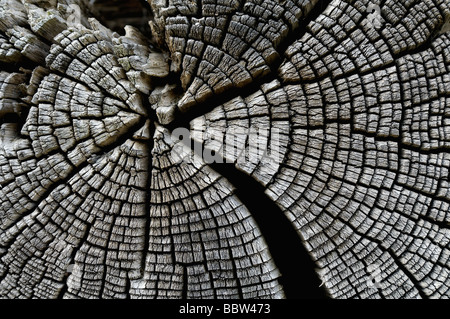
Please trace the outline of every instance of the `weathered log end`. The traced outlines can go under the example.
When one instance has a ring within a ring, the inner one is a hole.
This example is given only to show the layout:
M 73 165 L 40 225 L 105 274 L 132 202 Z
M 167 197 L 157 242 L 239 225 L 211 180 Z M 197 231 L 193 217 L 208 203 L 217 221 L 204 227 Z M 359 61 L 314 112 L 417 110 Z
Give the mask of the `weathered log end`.
M 0 0 L 0 296 L 4 298 L 243 298 L 450 298 L 450 0 L 405 1 L 351 0 L 207 0 L 201 1 L 161 0 Z

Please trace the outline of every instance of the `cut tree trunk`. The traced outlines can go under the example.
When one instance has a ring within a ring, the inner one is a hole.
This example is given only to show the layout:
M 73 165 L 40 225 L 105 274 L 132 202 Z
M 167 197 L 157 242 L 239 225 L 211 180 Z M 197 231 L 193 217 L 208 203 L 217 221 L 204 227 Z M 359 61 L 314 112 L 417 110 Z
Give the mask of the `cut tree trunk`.
M 450 0 L 245 0 L 140 0 L 0 0 L 0 297 L 9 298 L 450 298 Z

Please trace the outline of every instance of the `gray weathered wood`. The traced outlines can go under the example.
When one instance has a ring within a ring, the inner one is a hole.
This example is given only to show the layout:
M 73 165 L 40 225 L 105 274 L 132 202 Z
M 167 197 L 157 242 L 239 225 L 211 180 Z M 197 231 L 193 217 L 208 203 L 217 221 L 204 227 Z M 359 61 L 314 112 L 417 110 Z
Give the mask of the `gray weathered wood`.
M 286 276 L 254 214 L 237 194 L 235 185 L 212 169 L 205 155 L 227 162 L 262 185 L 266 195 L 289 220 L 314 263 L 325 292 L 332 298 L 450 298 L 450 32 L 450 0 L 405 1 L 351 0 L 232 0 L 122 2 L 113 0 L 0 0 L 0 297 L 13 298 L 285 298 Z M 175 134 L 189 128 L 188 139 L 198 142 L 191 148 Z

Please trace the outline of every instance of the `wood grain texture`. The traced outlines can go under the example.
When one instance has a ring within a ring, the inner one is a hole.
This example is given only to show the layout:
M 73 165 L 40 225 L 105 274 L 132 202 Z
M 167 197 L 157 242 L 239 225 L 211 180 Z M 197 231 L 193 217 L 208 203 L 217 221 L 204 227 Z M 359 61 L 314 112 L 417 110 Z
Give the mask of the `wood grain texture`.
M 450 298 L 450 0 L 269 0 L 136 1 L 94 0 L 0 0 L 0 297 L 13 298 L 290 298 L 293 290 L 310 290 L 307 282 L 297 285 L 284 260 L 305 253 L 312 262 L 322 292 L 332 298 Z M 265 213 L 289 220 L 272 233 L 261 217 L 260 206 L 247 203 L 249 198 L 274 203 Z M 233 175 L 244 174 L 259 185 L 253 189 L 245 189 Z M 280 253 L 291 229 L 301 244 Z M 212 169 L 226 164 L 228 169 Z

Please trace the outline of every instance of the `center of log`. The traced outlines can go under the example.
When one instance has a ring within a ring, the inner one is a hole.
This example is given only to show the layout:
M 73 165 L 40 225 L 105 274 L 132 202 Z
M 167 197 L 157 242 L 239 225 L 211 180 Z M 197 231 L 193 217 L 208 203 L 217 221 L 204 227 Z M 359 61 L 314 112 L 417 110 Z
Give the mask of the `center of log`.
M 106 26 L 111 30 L 123 35 L 124 26 L 130 25 L 139 29 L 144 35 L 149 36 L 151 33 L 148 21 L 152 18 L 152 13 L 149 5 L 146 0 L 129 0 L 125 1 L 121 0 L 95 0 L 91 2 L 91 9 L 93 14 Z

